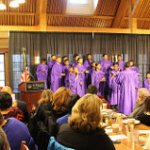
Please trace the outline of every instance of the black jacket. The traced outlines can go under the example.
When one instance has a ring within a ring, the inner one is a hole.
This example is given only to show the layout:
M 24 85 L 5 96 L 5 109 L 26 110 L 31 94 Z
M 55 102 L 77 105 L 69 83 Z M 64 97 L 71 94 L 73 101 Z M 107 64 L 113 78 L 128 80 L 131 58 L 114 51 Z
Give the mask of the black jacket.
M 61 144 L 67 147 L 79 150 L 115 150 L 115 148 L 112 142 L 107 135 L 106 135 L 104 130 L 99 128 L 94 131 L 90 133 L 86 133 L 84 134 L 76 131 L 71 128 L 68 124 L 65 124 L 61 126 L 57 135 L 57 141 Z

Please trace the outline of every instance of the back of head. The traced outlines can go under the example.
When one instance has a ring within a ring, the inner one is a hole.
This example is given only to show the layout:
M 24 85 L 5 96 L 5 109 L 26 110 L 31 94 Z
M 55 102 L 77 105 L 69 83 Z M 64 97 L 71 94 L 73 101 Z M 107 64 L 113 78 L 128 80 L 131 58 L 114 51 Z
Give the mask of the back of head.
M 150 112 L 150 96 L 148 97 L 147 97 L 144 103 L 145 107 L 145 112 Z
M 90 132 L 94 130 L 99 127 L 100 119 L 101 121 L 100 112 L 100 108 L 102 104 L 101 100 L 100 99 L 97 95 L 93 94 L 87 94 L 78 100 L 74 107 L 73 107 L 71 116 L 69 118 L 69 123 L 71 127 L 77 131 L 84 133 Z
M 2 88 L 1 92 L 6 92 L 10 94 L 11 96 L 12 94 L 12 89 L 8 86 L 6 86 Z
M 93 94 L 97 94 L 98 90 L 96 86 L 94 85 L 89 85 L 87 91 L 88 89 L 88 93 Z
M 0 110 L 5 110 L 11 107 L 12 105 L 12 99 L 11 95 L 5 92 L 0 92 Z
M 41 95 L 41 98 L 38 103 L 41 104 L 51 102 L 53 101 L 53 92 L 51 90 L 47 89 L 48 90 L 44 90 Z
M 148 90 L 149 89 L 144 88 L 140 88 L 139 90 L 138 88 L 138 98 L 140 101 L 144 101 L 149 95 L 150 97 L 150 94 Z
M 130 66 L 130 62 L 129 61 L 125 63 L 125 68 L 129 68 Z
M 76 94 L 74 94 L 70 96 L 68 100 L 67 110 L 70 115 L 72 110 L 72 109 L 75 104 L 80 98 L 80 96 Z
M 60 87 L 54 94 L 53 107 L 53 108 L 55 111 L 59 111 L 63 112 L 67 111 L 68 98 L 70 97 L 72 93 L 71 92 L 68 88 L 64 87 Z

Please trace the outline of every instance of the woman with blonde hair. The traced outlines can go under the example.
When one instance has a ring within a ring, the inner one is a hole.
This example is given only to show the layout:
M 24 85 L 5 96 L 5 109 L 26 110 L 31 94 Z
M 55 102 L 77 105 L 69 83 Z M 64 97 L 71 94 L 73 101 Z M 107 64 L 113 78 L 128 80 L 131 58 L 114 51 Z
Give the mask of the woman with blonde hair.
M 115 150 L 113 144 L 109 138 L 105 133 L 105 132 L 101 127 L 100 129 L 101 113 L 101 109 L 102 103 L 99 97 L 93 94 L 87 94 L 80 98 L 74 106 L 72 110 L 72 113 L 70 117 L 69 116 L 68 124 L 65 124 L 61 126 L 57 135 L 57 141 L 63 145 L 67 147 L 75 149 L 90 150 L 101 150 L 99 149 L 106 150 Z
M 129 117 L 138 118 L 138 116 L 142 114 L 144 111 L 144 103 L 147 97 L 150 96 L 150 94 L 148 90 L 149 89 L 144 88 L 140 88 L 138 91 L 138 96 L 137 100 L 136 105 L 133 111 L 129 116 Z
M 43 91 L 41 95 L 41 98 L 38 102 L 38 104 L 45 104 L 49 102 L 51 102 L 52 104 L 53 100 L 53 92 L 51 90 L 47 89 Z

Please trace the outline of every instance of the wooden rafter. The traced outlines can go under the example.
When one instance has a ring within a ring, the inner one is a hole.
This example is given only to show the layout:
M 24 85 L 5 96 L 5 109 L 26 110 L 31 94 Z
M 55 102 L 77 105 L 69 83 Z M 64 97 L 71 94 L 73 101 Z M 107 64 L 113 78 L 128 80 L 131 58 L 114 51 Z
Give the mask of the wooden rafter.
M 140 8 L 143 1 L 144 0 L 136 0 L 136 2 L 135 2 L 131 13 L 131 17 L 136 17 L 138 13 Z
M 119 28 L 124 17 L 125 17 L 129 4 L 129 0 L 121 0 L 120 4 L 117 11 L 115 18 L 112 24 L 112 27 L 117 28 Z

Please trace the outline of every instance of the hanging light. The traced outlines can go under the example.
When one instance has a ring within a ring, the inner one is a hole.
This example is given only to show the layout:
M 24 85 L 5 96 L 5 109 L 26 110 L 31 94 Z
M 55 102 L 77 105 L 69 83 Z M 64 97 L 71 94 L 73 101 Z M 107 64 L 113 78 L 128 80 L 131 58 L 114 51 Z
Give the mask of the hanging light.
M 19 7 L 19 3 L 15 0 L 12 0 L 9 4 L 10 7 L 14 8 L 18 8 Z
M 6 10 L 6 6 L 1 0 L 0 3 L 0 10 Z
M 19 4 L 24 4 L 25 2 L 25 0 L 14 0 Z

